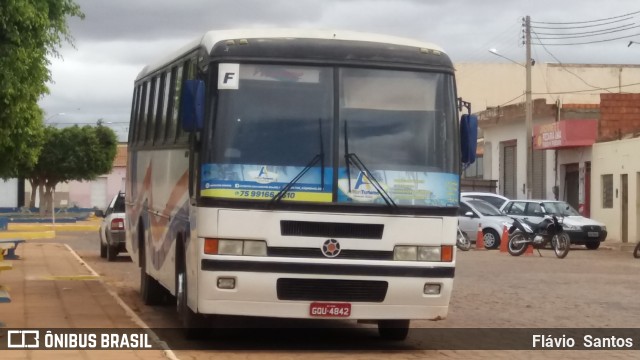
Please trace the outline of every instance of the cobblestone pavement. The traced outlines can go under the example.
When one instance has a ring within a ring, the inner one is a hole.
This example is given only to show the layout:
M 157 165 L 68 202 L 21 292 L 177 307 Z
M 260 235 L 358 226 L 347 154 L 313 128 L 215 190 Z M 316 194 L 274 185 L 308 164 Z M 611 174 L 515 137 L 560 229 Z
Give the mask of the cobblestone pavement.
M 637 328 L 640 323 L 640 290 L 636 283 L 640 273 L 640 260 L 633 259 L 630 252 L 603 249 L 592 251 L 575 246 L 566 259 L 558 259 L 549 251 L 542 251 L 542 255 L 514 257 L 497 251 L 480 251 L 458 252 L 457 269 L 449 316 L 445 321 L 413 321 L 412 327 L 419 328 Z M 375 358 L 404 359 L 465 359 L 469 358 L 576 359 L 594 358 L 635 359 L 640 358 L 640 352 L 627 350 L 619 351 L 555 351 L 547 350 L 525 351 L 476 351 L 422 350 L 429 347 L 428 339 L 420 338 L 420 331 L 411 331 L 408 340 L 400 345 L 380 345 L 372 326 L 345 323 L 336 336 L 351 338 L 360 350 L 350 351 L 340 350 L 306 351 L 290 348 L 285 340 L 268 350 L 241 350 L 253 346 L 253 339 L 236 339 L 239 350 L 176 350 L 177 356 L 182 359 L 367 359 Z M 104 278 L 106 285 L 115 290 L 130 307 L 151 327 L 179 327 L 172 307 L 147 307 L 140 302 L 138 291 L 139 269 L 122 253 L 116 263 L 109 263 L 98 257 L 97 239 L 91 232 L 81 235 L 64 234 L 55 240 L 69 243 Z M 163 339 L 174 349 L 186 345 L 176 332 Z M 209 339 L 188 344 L 195 349 L 209 347 L 216 339 Z M 309 343 L 310 348 L 319 348 L 318 342 L 310 338 Z

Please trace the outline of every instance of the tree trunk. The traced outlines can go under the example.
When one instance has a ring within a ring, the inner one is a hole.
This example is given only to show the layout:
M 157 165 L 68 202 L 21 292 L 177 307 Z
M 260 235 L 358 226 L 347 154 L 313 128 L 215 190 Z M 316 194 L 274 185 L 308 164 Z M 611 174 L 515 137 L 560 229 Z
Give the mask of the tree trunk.
M 40 214 L 51 214 L 53 209 L 51 208 L 54 204 L 54 198 L 53 198 L 55 190 L 57 183 L 46 181 L 42 181 L 40 187 L 44 189 L 45 192 L 43 197 L 44 203 L 41 199 L 40 210 Z
M 45 186 L 44 181 L 40 180 L 38 182 L 39 202 L 39 213 L 41 214 L 45 214 L 47 207 L 47 200 L 45 194 Z
M 32 208 L 36 207 L 36 193 L 39 189 L 39 184 L 33 179 L 29 179 L 30 184 L 31 186 L 31 190 L 30 199 L 28 207 Z

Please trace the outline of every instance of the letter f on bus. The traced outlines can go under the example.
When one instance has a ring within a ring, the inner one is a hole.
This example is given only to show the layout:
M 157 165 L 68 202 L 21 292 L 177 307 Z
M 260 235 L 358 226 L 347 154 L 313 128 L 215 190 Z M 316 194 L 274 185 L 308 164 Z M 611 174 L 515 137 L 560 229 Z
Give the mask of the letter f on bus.
M 233 79 L 235 75 L 235 73 L 231 72 L 226 72 L 224 78 L 223 83 L 226 84 L 228 83 L 228 81 Z

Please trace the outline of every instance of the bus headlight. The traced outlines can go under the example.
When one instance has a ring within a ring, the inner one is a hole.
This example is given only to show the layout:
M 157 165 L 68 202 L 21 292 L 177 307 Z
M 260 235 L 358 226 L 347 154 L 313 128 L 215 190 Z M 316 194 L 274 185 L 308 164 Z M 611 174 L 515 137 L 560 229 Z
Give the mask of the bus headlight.
M 252 256 L 267 256 L 267 249 L 266 242 L 262 241 L 244 241 L 243 255 Z
M 267 256 L 267 245 L 265 241 L 247 240 L 226 240 L 209 238 L 205 238 L 204 245 L 204 253 L 210 255 L 230 255 L 261 256 Z
M 440 262 L 453 262 L 453 245 L 431 246 L 410 246 L 402 245 L 394 247 L 394 260 L 399 261 L 417 261 Z
M 223 255 L 243 255 L 243 241 L 237 240 L 218 240 L 218 254 Z
M 403 261 L 416 261 L 417 259 L 417 247 L 415 246 L 396 246 L 394 249 L 394 260 Z
M 418 247 L 418 261 L 440 261 L 441 257 L 441 251 L 440 247 Z

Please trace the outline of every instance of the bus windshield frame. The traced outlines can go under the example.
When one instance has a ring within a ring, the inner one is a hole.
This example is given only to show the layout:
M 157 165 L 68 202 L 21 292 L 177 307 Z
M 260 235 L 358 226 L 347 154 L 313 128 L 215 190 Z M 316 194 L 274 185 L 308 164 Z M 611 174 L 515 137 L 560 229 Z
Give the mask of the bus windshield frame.
M 292 203 L 385 206 L 384 192 L 400 207 L 457 207 L 459 199 L 459 170 L 457 134 L 458 128 L 454 76 L 445 72 L 346 66 L 326 66 L 287 64 L 239 63 L 239 78 L 223 85 L 220 72 L 212 71 L 210 84 L 218 84 L 218 90 L 210 89 L 210 99 L 214 105 L 206 122 L 201 159 L 200 196 L 213 199 L 266 201 L 271 200 L 286 186 L 291 187 L 281 198 L 282 202 Z M 354 155 L 367 169 L 355 168 L 347 159 Z M 229 64 L 214 64 L 210 68 Z M 380 182 L 380 189 L 373 185 Z

